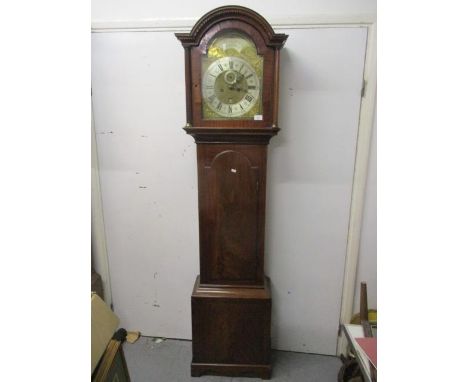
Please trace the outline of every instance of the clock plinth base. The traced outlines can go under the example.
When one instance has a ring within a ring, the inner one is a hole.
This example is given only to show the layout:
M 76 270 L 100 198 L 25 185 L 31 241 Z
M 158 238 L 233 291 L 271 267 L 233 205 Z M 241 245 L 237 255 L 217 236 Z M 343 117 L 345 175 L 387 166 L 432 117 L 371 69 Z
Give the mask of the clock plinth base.
M 222 286 L 211 287 L 201 286 L 197 277 L 192 295 L 192 318 L 193 358 L 191 366 L 192 376 L 197 377 L 203 375 L 216 375 L 236 377 L 255 377 L 269 380 L 271 373 L 271 363 L 270 359 L 271 349 L 270 337 L 271 315 L 271 295 L 269 283 L 269 279 L 265 278 L 264 286 L 254 288 L 234 286 Z

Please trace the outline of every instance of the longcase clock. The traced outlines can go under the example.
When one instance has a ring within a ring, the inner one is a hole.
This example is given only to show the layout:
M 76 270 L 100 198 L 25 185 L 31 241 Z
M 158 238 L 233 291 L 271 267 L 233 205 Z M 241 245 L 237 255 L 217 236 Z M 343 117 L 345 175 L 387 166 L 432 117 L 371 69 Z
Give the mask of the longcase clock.
M 186 104 L 187 123 L 184 130 L 195 138 L 197 145 L 200 264 L 200 274 L 196 279 L 192 295 L 192 317 L 193 357 L 191 367 L 192 377 L 207 374 L 260 377 L 268 380 L 271 374 L 270 345 L 271 299 L 269 278 L 264 275 L 264 243 L 267 146 L 271 137 L 278 133 L 278 99 L 280 51 L 288 35 L 275 33 L 269 23 L 256 12 L 238 5 L 217 8 L 203 16 L 194 26 L 190 33 L 176 33 L 185 50 Z

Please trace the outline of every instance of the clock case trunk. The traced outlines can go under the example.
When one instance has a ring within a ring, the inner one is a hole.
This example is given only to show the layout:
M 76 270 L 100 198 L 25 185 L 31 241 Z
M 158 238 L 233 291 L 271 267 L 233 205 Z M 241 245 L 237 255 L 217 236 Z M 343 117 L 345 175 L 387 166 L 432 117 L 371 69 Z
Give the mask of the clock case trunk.
M 196 279 L 192 296 L 192 320 L 193 354 L 191 369 L 192 377 L 207 374 L 269 379 L 271 374 L 270 345 L 271 303 L 270 281 L 264 274 L 264 251 L 267 149 L 268 142 L 279 130 L 277 121 L 279 84 L 279 52 L 287 38 L 285 34 L 276 34 L 264 18 L 250 9 L 236 6 L 228 6 L 215 9 L 204 16 L 197 22 L 190 33 L 175 34 L 185 48 L 186 104 L 187 122 L 184 130 L 194 137 L 197 147 L 200 260 L 200 274 Z M 234 30 L 245 34 L 253 40 L 264 60 L 262 107 L 264 120 L 202 120 L 201 59 L 210 41 L 219 33 L 226 30 Z

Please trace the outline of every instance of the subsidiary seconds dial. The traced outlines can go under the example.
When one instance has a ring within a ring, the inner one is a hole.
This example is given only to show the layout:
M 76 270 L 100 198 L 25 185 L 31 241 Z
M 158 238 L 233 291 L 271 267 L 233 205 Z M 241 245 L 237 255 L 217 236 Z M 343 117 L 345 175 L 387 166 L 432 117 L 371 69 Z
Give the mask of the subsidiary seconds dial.
M 223 117 L 229 118 L 231 117 L 236 118 L 241 117 L 249 111 L 258 102 L 260 91 L 260 81 L 255 71 L 248 62 L 238 57 L 223 57 L 211 63 L 203 75 L 202 84 L 202 94 L 204 101 L 213 112 Z

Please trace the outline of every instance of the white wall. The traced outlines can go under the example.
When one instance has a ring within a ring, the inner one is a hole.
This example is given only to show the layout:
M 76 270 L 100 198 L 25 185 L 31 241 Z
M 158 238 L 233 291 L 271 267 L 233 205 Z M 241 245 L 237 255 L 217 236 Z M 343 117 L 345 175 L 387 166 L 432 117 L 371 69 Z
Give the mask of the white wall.
M 198 247 L 197 190 L 194 141 L 180 128 L 185 124 L 184 52 L 172 33 L 98 33 L 92 35 L 92 78 L 95 125 L 99 159 L 103 208 L 106 228 L 113 301 L 114 308 L 125 328 L 139 330 L 144 334 L 180 338 L 190 338 L 190 296 L 198 266 Z M 161 50 L 168 53 L 170 59 L 162 59 Z
M 334 354 L 339 318 L 344 264 L 346 248 L 360 101 L 360 93 L 367 30 L 361 28 L 288 30 L 290 37 L 282 58 L 280 124 L 283 130 L 270 144 L 267 197 L 267 240 L 266 271 L 272 277 L 273 293 L 273 346 L 278 348 L 329 354 Z
M 195 1 L 189 0 L 168 1 L 164 2 L 151 0 L 92 0 L 92 22 L 105 21 L 126 21 L 131 20 L 140 22 L 145 20 L 173 18 L 181 19 L 186 18 L 198 18 L 215 7 L 232 4 L 232 1 L 214 0 Z M 338 15 L 354 16 L 363 15 L 376 15 L 376 0 L 318 0 L 314 1 L 306 0 L 298 0 L 278 1 L 274 2 L 261 0 L 236 0 L 235 4 L 249 7 L 255 10 L 272 22 L 277 19 L 286 17 L 321 16 L 332 17 Z
M 198 239 L 196 161 L 194 140 L 180 129 L 185 122 L 183 50 L 171 31 L 160 30 L 142 33 L 136 32 L 93 33 L 92 40 L 93 99 L 104 213 L 114 307 L 126 329 L 141 330 L 143 334 L 190 339 L 190 294 L 198 267 Z M 269 153 L 267 208 L 266 269 L 273 282 L 273 346 L 281 349 L 331 354 L 335 351 L 348 223 L 366 36 L 366 29 L 357 27 L 323 28 L 306 28 L 280 31 L 291 34 L 282 55 L 280 126 L 284 129 L 271 142 Z M 187 3 L 187 7 L 168 6 L 159 9 L 152 5 L 158 3 L 93 1 L 93 23 L 104 20 L 113 21 L 125 19 L 136 26 L 145 19 L 188 16 L 194 19 L 221 2 Z M 349 14 L 348 2 L 333 3 L 321 2 L 313 10 L 309 2 L 299 2 L 296 7 L 283 3 L 280 9 L 252 1 L 241 3 L 267 15 L 273 13 L 284 20 L 289 15 L 311 15 L 342 11 Z M 353 14 L 372 12 L 371 2 L 356 2 Z M 163 20 L 161 25 L 171 25 L 171 20 Z

